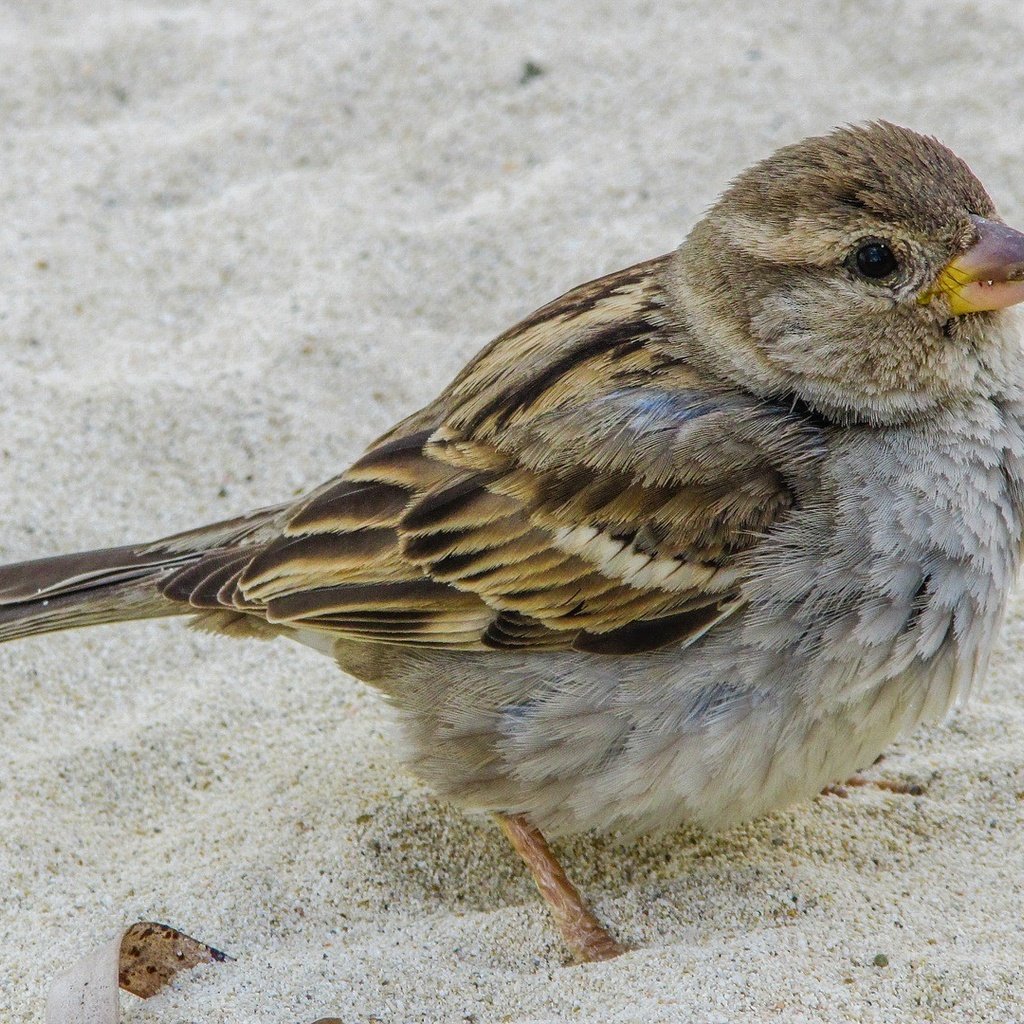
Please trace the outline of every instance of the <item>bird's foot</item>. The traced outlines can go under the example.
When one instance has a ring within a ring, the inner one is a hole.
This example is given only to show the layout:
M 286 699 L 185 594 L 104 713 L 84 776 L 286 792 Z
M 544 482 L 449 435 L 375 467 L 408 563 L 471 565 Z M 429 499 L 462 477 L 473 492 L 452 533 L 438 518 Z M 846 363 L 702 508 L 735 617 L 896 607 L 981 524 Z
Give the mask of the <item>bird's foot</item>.
M 905 795 L 918 796 L 923 795 L 925 789 L 919 784 L 886 779 L 870 779 L 856 773 L 843 783 L 826 786 L 821 792 L 822 795 L 848 798 L 850 788 L 872 787 L 886 791 Z
M 512 845 L 528 867 L 541 894 L 548 905 L 558 931 L 575 959 L 580 962 L 594 962 L 612 959 L 627 951 L 604 927 L 590 910 L 567 876 L 539 830 L 522 815 L 496 814 L 496 819 Z

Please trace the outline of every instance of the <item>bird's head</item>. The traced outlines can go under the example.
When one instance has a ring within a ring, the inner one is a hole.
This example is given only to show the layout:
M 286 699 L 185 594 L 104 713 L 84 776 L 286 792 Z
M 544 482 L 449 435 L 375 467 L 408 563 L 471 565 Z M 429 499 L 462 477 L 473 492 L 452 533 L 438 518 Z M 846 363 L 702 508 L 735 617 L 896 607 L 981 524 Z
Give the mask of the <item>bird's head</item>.
M 906 421 L 969 396 L 1000 376 L 1003 361 L 1014 356 L 1018 342 L 1005 310 L 1024 299 L 1024 235 L 1001 223 L 991 199 L 965 162 L 936 140 L 885 122 L 838 130 L 785 147 L 741 174 L 693 231 L 675 256 L 672 285 L 700 354 L 711 370 L 763 396 L 792 396 L 839 422 L 889 423 Z

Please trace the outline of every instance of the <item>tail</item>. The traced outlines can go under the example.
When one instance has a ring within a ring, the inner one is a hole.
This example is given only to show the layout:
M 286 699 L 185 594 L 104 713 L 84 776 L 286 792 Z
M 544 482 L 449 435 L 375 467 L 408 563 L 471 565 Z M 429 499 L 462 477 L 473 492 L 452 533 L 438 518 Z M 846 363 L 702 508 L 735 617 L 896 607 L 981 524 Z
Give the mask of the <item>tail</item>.
M 197 556 L 147 557 L 132 547 L 120 547 L 34 560 L 0 567 L 0 642 L 53 631 L 112 622 L 182 614 L 191 610 L 188 605 L 166 599 L 158 589 L 159 579 L 193 560 Z
M 196 615 L 197 609 L 187 602 L 164 594 L 163 581 L 207 557 L 219 555 L 237 547 L 257 547 L 280 509 L 275 507 L 171 537 L 149 545 L 117 547 L 77 553 L 0 566 L 0 642 L 54 631 L 115 622 L 189 614 Z

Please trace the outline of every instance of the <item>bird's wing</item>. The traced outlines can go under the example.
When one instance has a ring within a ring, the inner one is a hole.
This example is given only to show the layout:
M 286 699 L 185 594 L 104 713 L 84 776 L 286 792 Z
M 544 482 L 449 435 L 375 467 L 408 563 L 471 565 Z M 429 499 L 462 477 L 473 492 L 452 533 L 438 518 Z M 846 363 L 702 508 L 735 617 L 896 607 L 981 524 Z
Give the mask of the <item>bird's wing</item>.
M 802 498 L 823 448 L 819 430 L 805 419 L 736 391 L 710 389 L 675 353 L 659 282 L 663 261 L 652 261 L 573 290 L 497 339 L 472 362 L 435 403 L 381 439 L 343 475 L 294 507 L 273 541 L 218 550 L 165 579 L 163 593 L 203 609 L 224 609 L 263 617 L 272 623 L 328 630 L 355 639 L 448 648 L 577 649 L 621 654 L 683 642 L 706 631 L 740 604 L 744 554 Z

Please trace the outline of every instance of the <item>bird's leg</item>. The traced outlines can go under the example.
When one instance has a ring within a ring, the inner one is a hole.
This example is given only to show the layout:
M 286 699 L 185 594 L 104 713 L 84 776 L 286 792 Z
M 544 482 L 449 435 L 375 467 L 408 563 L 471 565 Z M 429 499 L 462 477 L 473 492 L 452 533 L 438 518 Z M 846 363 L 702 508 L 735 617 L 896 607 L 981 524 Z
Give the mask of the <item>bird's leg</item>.
M 529 869 L 540 893 L 548 905 L 556 926 L 574 958 L 581 962 L 603 961 L 617 956 L 627 951 L 598 921 L 568 878 L 540 831 L 522 815 L 499 814 L 495 816 L 504 833 Z

